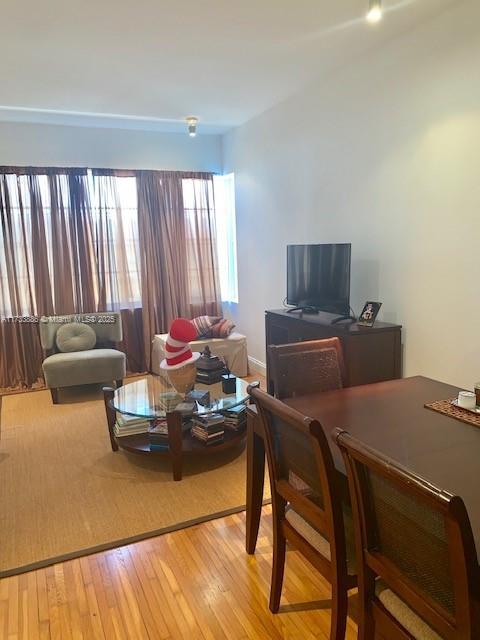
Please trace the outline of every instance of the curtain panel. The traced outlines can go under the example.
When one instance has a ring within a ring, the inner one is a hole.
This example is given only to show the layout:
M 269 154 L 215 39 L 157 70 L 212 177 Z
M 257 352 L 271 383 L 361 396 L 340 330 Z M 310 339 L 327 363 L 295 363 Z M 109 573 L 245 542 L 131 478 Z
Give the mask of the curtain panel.
M 18 386 L 20 384 L 31 385 L 37 381 L 40 375 L 40 367 L 42 354 L 37 327 L 34 322 L 16 322 L 17 317 L 32 313 L 42 302 L 49 309 L 51 302 L 48 297 L 45 301 L 36 300 L 42 293 L 42 286 L 35 286 L 34 273 L 32 268 L 33 254 L 39 252 L 43 237 L 37 237 L 34 250 L 30 237 L 32 217 L 25 212 L 30 206 L 28 177 L 22 180 L 15 175 L 1 174 L 0 179 L 0 223 L 1 227 L 0 246 L 0 377 L 0 387 Z M 35 189 L 36 178 L 32 177 L 29 184 Z M 41 267 L 37 265 L 37 277 L 42 276 L 39 272 Z M 42 229 L 42 225 L 37 223 L 37 227 Z
M 218 272 L 213 191 L 213 174 L 200 173 L 144 171 L 137 173 L 139 238 L 141 257 L 141 269 L 144 345 L 147 367 L 151 370 L 152 341 L 155 334 L 166 333 L 172 320 L 179 316 L 192 318 L 198 315 L 221 315 L 221 298 Z
M 187 278 L 185 259 L 185 230 L 183 206 L 183 198 L 180 179 L 156 172 L 144 171 L 137 174 L 138 203 L 139 241 L 142 259 L 141 264 L 142 299 L 144 340 L 144 351 L 148 369 L 151 370 L 152 339 L 156 333 L 165 333 L 174 318 L 188 315 Z
M 42 355 L 36 318 L 45 315 L 117 310 L 122 314 L 124 340 L 121 347 L 127 354 L 127 369 L 133 372 L 151 369 L 151 345 L 154 334 L 168 332 L 169 325 L 176 316 L 221 315 L 221 300 L 218 274 L 212 174 L 176 172 L 69 169 L 20 167 L 0 167 L 0 387 L 32 386 L 41 376 Z
M 55 169 L 42 169 L 29 174 L 22 170 L 17 174 L 12 171 L 0 175 L 0 346 L 0 388 L 30 387 L 41 379 L 43 355 L 39 339 L 38 318 L 42 316 L 114 310 L 121 311 L 124 339 L 120 346 L 126 353 L 128 371 L 144 371 L 142 318 L 139 298 L 135 301 L 132 282 L 136 273 L 130 271 L 125 238 L 124 219 L 128 223 L 131 219 L 123 217 L 113 177 L 104 177 L 93 180 L 85 170 L 61 172 Z
M 0 174 L 0 340 L 2 347 L 0 358 L 0 387 L 32 386 L 41 376 L 42 353 L 38 329 L 38 317 L 58 313 L 84 312 L 92 309 L 95 282 L 91 256 L 92 241 L 90 207 L 88 202 L 87 177 L 84 170 L 61 173 L 48 169 L 38 170 L 28 173 L 22 169 L 17 173 L 10 171 Z

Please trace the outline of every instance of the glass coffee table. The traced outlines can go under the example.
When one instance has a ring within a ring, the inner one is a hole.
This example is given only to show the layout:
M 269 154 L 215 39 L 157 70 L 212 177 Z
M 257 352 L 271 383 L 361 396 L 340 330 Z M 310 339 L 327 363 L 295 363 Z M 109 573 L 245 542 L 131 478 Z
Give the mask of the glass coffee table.
M 167 456 L 171 458 L 174 480 L 182 480 L 183 456 L 192 456 L 209 455 L 235 447 L 244 448 L 246 440 L 246 431 L 245 426 L 237 431 L 225 428 L 223 440 L 216 444 L 206 445 L 191 435 L 190 430 L 184 428 L 185 417 L 175 408 L 185 401 L 185 397 L 177 393 L 167 378 L 151 375 L 144 379 L 129 383 L 117 389 L 110 387 L 103 388 L 105 406 L 112 451 L 120 449 L 133 453 L 161 456 Z M 248 402 L 247 388 L 249 383 L 237 377 L 235 393 L 225 394 L 220 383 L 208 385 L 195 383 L 195 391 L 209 392 L 210 396 L 209 402 L 205 404 L 194 403 L 193 418 L 214 413 L 220 413 Z M 117 436 L 115 432 L 116 414 L 153 420 L 165 417 L 167 424 L 167 445 L 164 450 L 151 451 L 148 433 Z

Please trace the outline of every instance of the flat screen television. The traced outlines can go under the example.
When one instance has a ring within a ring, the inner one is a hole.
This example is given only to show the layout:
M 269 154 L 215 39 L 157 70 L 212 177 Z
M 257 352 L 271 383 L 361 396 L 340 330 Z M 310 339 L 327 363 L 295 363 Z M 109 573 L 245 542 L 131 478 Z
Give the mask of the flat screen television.
M 351 244 L 313 244 L 309 245 L 287 245 L 287 304 L 303 309 L 318 310 L 348 316 L 350 312 L 350 282 L 351 260 Z

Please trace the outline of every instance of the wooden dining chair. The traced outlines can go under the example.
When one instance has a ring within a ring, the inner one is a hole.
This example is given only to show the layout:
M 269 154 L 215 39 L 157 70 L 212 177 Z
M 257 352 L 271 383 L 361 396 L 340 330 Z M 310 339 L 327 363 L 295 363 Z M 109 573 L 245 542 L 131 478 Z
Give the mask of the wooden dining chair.
M 269 363 L 274 389 L 274 395 L 279 399 L 342 388 L 345 384 L 346 378 L 345 367 L 341 343 L 337 337 L 327 339 L 302 342 L 292 344 L 274 345 L 269 345 Z
M 353 534 L 345 535 L 345 526 L 352 532 L 351 515 L 345 514 L 345 525 L 341 498 L 338 491 L 332 457 L 326 437 L 319 422 L 305 416 L 252 385 L 248 391 L 256 406 L 263 425 L 271 488 L 273 520 L 273 565 L 269 607 L 274 614 L 279 610 L 284 573 L 286 541 L 296 548 L 332 584 L 332 603 L 331 640 L 344 640 L 348 606 L 347 591 L 356 585 L 355 567 L 352 555 L 354 547 Z M 303 481 L 305 489 L 301 491 L 290 480 L 292 473 Z
M 353 509 L 359 589 L 359 639 L 412 640 L 471 640 L 480 638 L 479 598 L 480 580 L 475 544 L 469 519 L 463 500 L 437 488 L 366 446 L 338 428 L 332 435 L 341 449 L 346 464 Z

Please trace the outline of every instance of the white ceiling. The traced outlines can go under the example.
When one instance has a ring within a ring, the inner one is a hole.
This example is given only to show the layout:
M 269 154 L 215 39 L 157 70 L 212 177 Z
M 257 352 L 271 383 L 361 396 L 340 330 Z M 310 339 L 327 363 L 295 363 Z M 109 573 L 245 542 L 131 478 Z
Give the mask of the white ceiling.
M 384 20 L 374 27 L 364 21 L 367 0 L 191 0 L 5 0 L 2 4 L 0 23 L 0 120 L 54 121 L 134 128 L 176 129 L 185 116 L 192 114 L 200 118 L 204 132 L 219 132 L 242 123 L 294 93 L 306 84 L 410 29 L 439 13 L 456 0 L 383 0 L 387 10 Z

